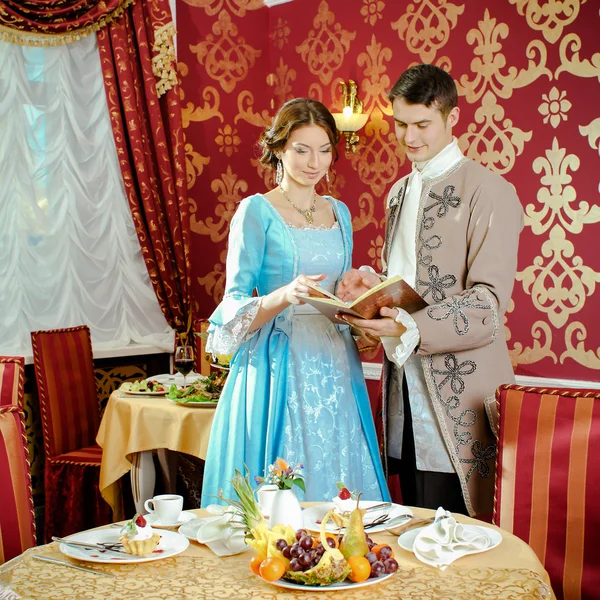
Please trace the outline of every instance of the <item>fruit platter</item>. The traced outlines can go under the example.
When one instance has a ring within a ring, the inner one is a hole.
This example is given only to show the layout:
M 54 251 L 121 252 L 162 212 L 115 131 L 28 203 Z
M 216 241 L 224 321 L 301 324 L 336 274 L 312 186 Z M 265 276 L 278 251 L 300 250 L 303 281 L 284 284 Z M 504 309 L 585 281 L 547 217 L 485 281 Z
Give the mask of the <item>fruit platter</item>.
M 265 581 L 277 586 L 288 588 L 321 591 L 342 587 L 356 587 L 374 584 L 392 575 L 399 569 L 392 548 L 386 544 L 378 545 L 368 536 L 363 521 L 365 511 L 360 508 L 360 494 L 357 494 L 353 509 L 348 512 L 348 519 L 343 532 L 327 532 L 327 526 L 334 518 L 334 509 L 330 510 L 323 518 L 318 532 L 312 532 L 305 528 L 295 529 L 288 525 L 277 524 L 269 527 L 256 500 L 247 471 L 245 476 L 237 470 L 231 482 L 238 500 L 225 499 L 220 493 L 219 498 L 234 507 L 238 512 L 240 519 L 239 526 L 246 530 L 245 542 L 256 552 L 250 560 L 250 570 Z

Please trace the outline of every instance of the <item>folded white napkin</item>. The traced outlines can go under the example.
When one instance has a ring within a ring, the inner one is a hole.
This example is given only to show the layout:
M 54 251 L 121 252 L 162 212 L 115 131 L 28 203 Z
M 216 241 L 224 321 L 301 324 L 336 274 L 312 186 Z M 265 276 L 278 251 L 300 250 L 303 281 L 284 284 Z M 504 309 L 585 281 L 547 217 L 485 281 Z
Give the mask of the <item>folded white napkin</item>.
M 244 551 L 249 547 L 244 542 L 245 534 L 244 529 L 238 526 L 241 521 L 237 512 L 233 507 L 226 507 L 218 505 L 208 505 L 207 510 L 217 516 L 204 518 L 198 529 L 196 537 L 198 542 L 206 545 L 218 556 L 228 556 L 238 554 Z
M 415 538 L 413 545 L 413 551 L 417 558 L 425 563 L 439 568 L 443 570 L 460 557 L 487 549 L 493 543 L 490 537 L 483 528 L 471 525 L 463 525 L 457 522 L 452 515 L 441 507 L 437 509 L 435 520 L 432 524 L 422 529 Z

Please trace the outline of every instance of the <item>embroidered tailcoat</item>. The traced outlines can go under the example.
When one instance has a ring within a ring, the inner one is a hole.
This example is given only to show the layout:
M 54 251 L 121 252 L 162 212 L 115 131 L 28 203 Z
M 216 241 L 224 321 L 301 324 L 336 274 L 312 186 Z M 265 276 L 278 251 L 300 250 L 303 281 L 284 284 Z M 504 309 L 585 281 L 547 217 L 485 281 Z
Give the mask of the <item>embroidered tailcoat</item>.
M 506 180 L 466 157 L 442 176 L 423 182 L 416 228 L 416 289 L 429 304 L 427 308 L 412 314 L 418 326 L 421 339 L 417 352 L 420 357 L 433 409 L 452 462 L 460 480 L 467 509 L 471 515 L 490 512 L 493 504 L 496 440 L 488 419 L 495 419 L 494 392 L 500 384 L 515 381 L 501 321 L 510 300 L 516 271 L 518 240 L 523 224 L 523 210 L 513 187 Z M 390 248 L 395 242 L 395 234 L 408 180 L 407 175 L 393 186 L 388 197 L 386 238 L 383 254 L 385 272 Z M 390 382 L 391 362 L 384 357 L 383 393 L 384 421 Z M 387 442 L 384 432 L 384 451 Z

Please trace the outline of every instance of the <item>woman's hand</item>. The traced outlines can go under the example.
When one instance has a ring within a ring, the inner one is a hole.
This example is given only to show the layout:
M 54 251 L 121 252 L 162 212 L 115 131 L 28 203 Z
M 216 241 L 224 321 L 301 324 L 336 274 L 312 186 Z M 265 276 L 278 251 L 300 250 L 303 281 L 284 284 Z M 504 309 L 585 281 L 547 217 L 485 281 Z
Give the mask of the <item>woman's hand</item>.
M 300 275 L 286 286 L 284 288 L 284 300 L 291 304 L 305 304 L 297 295 L 310 295 L 310 287 L 305 283 L 308 281 L 315 283 L 326 278 L 326 274 L 320 274 L 316 275 Z
M 343 301 L 350 301 L 354 300 L 381 282 L 379 276 L 372 272 L 368 271 L 361 271 L 357 269 L 351 269 L 344 274 L 337 288 L 336 293 L 339 298 Z

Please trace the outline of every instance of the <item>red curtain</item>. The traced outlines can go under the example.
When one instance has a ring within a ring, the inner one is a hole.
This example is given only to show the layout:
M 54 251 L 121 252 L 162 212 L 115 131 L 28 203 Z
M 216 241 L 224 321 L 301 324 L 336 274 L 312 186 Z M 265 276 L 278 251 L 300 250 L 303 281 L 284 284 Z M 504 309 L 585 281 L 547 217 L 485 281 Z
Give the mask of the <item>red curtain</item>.
M 75 39 L 102 27 L 122 14 L 126 6 L 134 0 L 26 0 L 0 0 L 0 26 L 8 28 L 15 34 L 41 34 L 57 36 L 66 36 L 71 39 Z M 56 38 L 55 43 L 61 43 L 61 39 Z
M 190 276 L 190 231 L 184 147 L 180 100 L 172 42 L 171 14 L 168 0 L 154 0 L 136 3 L 127 8 L 122 18 L 98 32 L 98 41 L 110 115 L 126 192 L 150 277 L 165 317 L 174 330 L 185 335 L 191 327 Z

